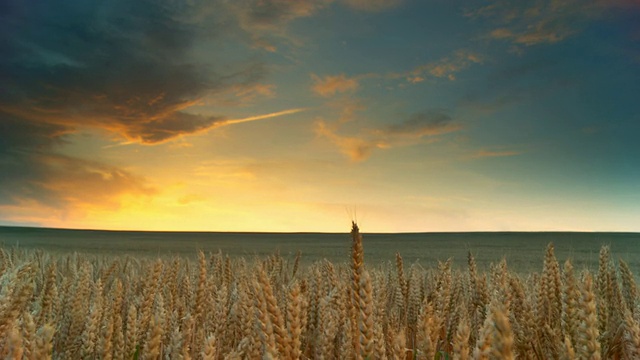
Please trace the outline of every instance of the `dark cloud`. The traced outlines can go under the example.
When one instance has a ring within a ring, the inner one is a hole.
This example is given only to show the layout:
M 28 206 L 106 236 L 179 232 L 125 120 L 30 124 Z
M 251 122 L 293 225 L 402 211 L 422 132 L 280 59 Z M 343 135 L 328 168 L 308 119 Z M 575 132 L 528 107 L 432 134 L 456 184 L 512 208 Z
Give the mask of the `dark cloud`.
M 159 121 L 143 123 L 138 128 L 132 129 L 132 135 L 138 136 L 140 141 L 146 143 L 153 143 L 160 142 L 168 138 L 174 137 L 176 134 L 185 133 L 193 133 L 210 128 L 216 124 L 223 124 L 223 119 L 215 117 L 207 117 L 178 112 L 170 116 L 164 117 Z
M 29 2 L 10 0 L 2 2 L 0 13 L 0 152 L 0 207 L 25 204 L 62 209 L 88 203 L 104 206 L 117 206 L 120 194 L 150 195 L 155 191 L 141 177 L 117 167 L 84 158 L 67 156 L 59 152 L 59 146 L 68 141 L 68 135 L 82 128 L 92 128 L 109 132 L 127 141 L 148 144 L 155 144 L 225 124 L 223 116 L 205 116 L 188 113 L 186 109 L 205 98 L 249 88 L 258 83 L 265 73 L 264 67 L 254 60 L 220 64 L 216 59 L 199 60 L 192 55 L 193 45 L 202 40 L 212 41 L 222 30 L 218 20 L 225 17 L 224 8 L 213 3 L 158 1 L 117 1 L 101 2 L 63 1 Z M 219 10 L 213 17 L 212 10 Z
M 74 127 L 91 126 L 115 131 L 129 140 L 150 143 L 161 142 L 214 125 L 219 117 L 204 117 L 187 114 L 184 110 L 206 96 L 253 84 L 264 75 L 264 67 L 255 63 L 235 65 L 225 64 L 226 73 L 218 73 L 212 64 L 202 64 L 190 56 L 192 45 L 199 39 L 212 36 L 218 30 L 214 21 L 194 23 L 189 16 L 195 11 L 191 6 L 175 5 L 171 2 L 117 1 L 105 3 L 43 2 L 27 5 L 10 1 L 1 19 L 4 28 L 0 40 L 0 48 L 5 56 L 0 62 L 0 71 L 3 89 L 0 95 L 0 110 L 33 121 Z
M 67 128 L 63 126 L 52 124 L 42 124 L 24 120 L 5 113 L 0 113 L 0 154 L 7 154 L 11 152 L 45 151 L 56 145 L 63 144 L 63 136 L 66 132 Z
M 28 204 L 60 210 L 84 204 L 92 204 L 102 206 L 117 206 L 117 196 L 123 194 L 140 194 L 149 195 L 155 192 L 142 178 L 124 170 L 98 162 L 59 154 L 51 151 L 57 146 L 65 141 L 65 127 L 22 120 L 2 113 L 3 120 L 0 124 L 0 194 L 0 215 L 4 215 L 2 209 L 6 206 Z

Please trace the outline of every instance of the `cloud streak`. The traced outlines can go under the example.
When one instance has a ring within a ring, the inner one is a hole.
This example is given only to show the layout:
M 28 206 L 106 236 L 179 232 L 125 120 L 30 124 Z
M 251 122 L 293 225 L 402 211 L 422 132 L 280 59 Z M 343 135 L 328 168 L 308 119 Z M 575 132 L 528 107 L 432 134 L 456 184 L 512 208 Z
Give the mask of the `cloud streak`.
M 231 119 L 220 122 L 221 125 L 228 125 L 247 122 L 262 120 L 269 119 L 277 117 L 290 115 L 302 112 L 308 109 L 303 108 L 293 108 L 295 109 L 290 109 L 277 112 L 253 116 L 237 119 Z

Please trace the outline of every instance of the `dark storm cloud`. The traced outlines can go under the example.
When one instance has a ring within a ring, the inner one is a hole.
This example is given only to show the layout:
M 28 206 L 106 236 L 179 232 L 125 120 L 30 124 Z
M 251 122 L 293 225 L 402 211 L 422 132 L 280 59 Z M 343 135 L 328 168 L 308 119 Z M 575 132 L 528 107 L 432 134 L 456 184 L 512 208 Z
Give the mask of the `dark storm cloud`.
M 185 20 L 194 9 L 167 3 L 146 1 L 95 3 L 79 3 L 51 1 L 25 5 L 20 2 L 9 2 L 7 11 L 2 15 L 3 29 L 0 45 L 3 54 L 9 54 L 0 61 L 0 72 L 3 81 L 0 106 L 4 112 L 33 121 L 63 125 L 71 128 L 87 125 L 114 131 L 131 141 L 158 143 L 211 126 L 220 118 L 195 116 L 184 113 L 184 109 L 194 104 L 204 96 L 251 84 L 260 79 L 265 71 L 260 64 L 238 65 L 222 74 L 216 72 L 212 65 L 200 64 L 189 56 L 191 45 L 200 38 L 213 36 L 217 30 L 214 21 L 194 23 Z
M 41 124 L 23 120 L 8 114 L 0 112 L 0 150 L 0 154 L 6 154 L 12 152 L 36 151 L 40 150 L 44 151 L 50 149 L 51 147 L 62 143 L 66 128 L 55 124 Z

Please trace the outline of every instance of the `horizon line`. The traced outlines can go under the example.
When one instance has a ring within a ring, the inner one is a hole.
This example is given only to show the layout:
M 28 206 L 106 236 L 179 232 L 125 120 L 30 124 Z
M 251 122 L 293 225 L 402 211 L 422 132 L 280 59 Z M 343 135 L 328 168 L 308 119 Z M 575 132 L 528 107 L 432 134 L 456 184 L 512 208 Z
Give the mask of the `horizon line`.
M 339 232 L 307 231 L 254 231 L 248 230 L 244 231 L 238 230 L 233 231 L 215 230 L 155 230 L 111 229 L 85 228 L 57 227 L 41 226 L 19 225 L 0 224 L 0 228 L 13 228 L 43 230 L 80 231 L 115 232 L 133 232 L 156 233 L 228 233 L 251 234 L 349 234 L 351 231 Z M 492 230 L 450 231 L 414 231 L 392 232 L 369 232 L 360 230 L 362 234 L 448 234 L 473 233 L 580 233 L 591 234 L 606 233 L 629 234 L 640 234 L 640 231 L 604 231 L 574 230 Z

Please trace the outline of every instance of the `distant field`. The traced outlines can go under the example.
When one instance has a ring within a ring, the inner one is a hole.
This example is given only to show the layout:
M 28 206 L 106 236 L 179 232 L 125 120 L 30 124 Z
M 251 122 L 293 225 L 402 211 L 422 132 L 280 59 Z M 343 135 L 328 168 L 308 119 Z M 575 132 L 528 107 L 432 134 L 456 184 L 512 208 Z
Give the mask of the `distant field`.
M 398 251 L 409 264 L 417 261 L 423 266 L 431 266 L 452 257 L 454 267 L 465 267 L 468 251 L 472 252 L 480 269 L 488 269 L 490 262 L 497 262 L 506 257 L 509 269 L 520 272 L 540 271 L 545 248 L 548 243 L 554 244 L 557 257 L 562 260 L 571 259 L 576 269 L 589 268 L 593 270 L 597 266 L 599 249 L 603 245 L 609 245 L 613 258 L 624 259 L 635 274 L 640 273 L 640 233 L 608 233 L 534 232 L 530 233 L 504 232 L 500 233 L 437 233 L 365 234 L 366 259 L 371 265 L 395 260 L 395 255 Z M 197 251 L 220 252 L 233 258 L 271 255 L 277 252 L 285 258 L 293 258 L 299 250 L 302 254 L 301 260 L 305 265 L 325 258 L 335 263 L 344 262 L 350 251 L 350 239 L 348 234 L 304 233 L 299 234 L 285 233 L 140 232 L 121 232 L 0 227 L 0 244 L 30 248 L 40 248 L 56 252 L 76 252 L 102 254 L 132 254 L 151 257 L 179 255 L 193 257 Z

